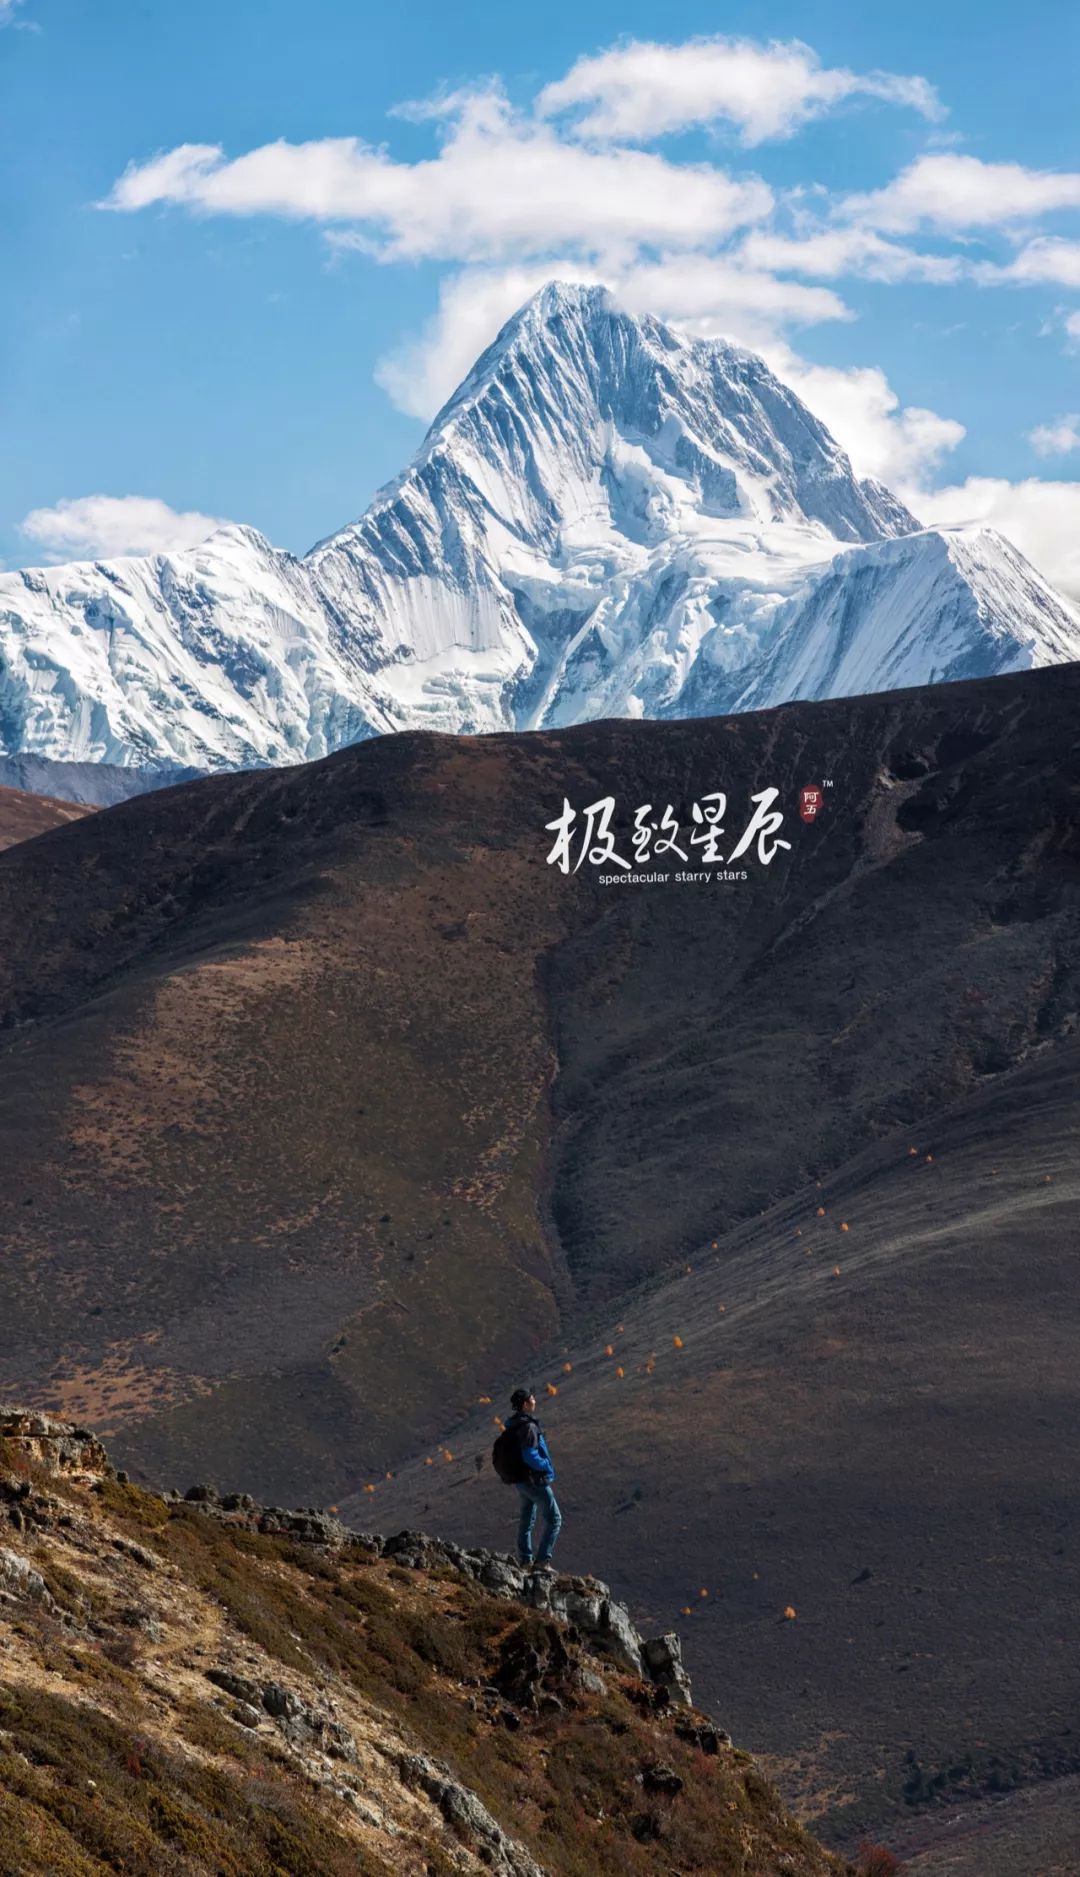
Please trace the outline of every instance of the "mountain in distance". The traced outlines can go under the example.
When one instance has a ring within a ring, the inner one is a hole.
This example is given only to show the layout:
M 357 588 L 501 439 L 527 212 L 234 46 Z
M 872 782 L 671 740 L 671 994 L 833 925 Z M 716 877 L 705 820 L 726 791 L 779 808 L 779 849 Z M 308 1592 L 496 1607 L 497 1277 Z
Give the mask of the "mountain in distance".
M 195 780 L 206 772 L 197 768 L 157 764 L 133 767 L 91 760 L 74 762 L 21 753 L 8 756 L 0 755 L 0 789 L 25 792 L 54 801 L 90 807 L 107 807 L 140 794 L 185 781 Z
M 759 359 L 724 341 L 685 338 L 656 319 L 624 313 L 604 289 L 550 284 L 512 318 L 435 420 L 413 464 L 354 522 L 299 558 L 276 550 L 250 527 L 227 527 L 190 552 L 13 572 L 0 576 L 0 749 L 70 762 L 210 769 L 307 761 L 374 734 L 418 727 L 461 733 L 557 727 L 610 715 L 658 718 L 698 716 L 994 674 L 1080 659 L 1080 616 L 1005 540 L 987 528 L 925 529 L 883 486 L 859 479 L 827 430 Z

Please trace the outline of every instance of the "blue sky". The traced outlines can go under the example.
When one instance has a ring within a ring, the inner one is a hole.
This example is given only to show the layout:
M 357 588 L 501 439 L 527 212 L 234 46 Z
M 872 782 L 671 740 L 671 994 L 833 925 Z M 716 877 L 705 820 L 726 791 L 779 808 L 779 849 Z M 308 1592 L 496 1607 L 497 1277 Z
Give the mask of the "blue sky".
M 9 565 L 185 544 L 219 518 L 247 521 L 297 552 L 354 516 L 415 449 L 428 417 L 517 301 L 549 274 L 607 280 L 627 303 L 760 348 L 834 428 L 862 472 L 882 475 L 930 520 L 990 519 L 1063 586 L 1080 593 L 1080 162 L 1075 105 L 1080 13 L 1051 0 L 1008 9 L 992 0 L 881 9 L 584 1 L 530 10 L 464 0 L 377 7 L 364 0 L 0 0 L 0 131 L 6 262 L 0 306 L 0 557 Z

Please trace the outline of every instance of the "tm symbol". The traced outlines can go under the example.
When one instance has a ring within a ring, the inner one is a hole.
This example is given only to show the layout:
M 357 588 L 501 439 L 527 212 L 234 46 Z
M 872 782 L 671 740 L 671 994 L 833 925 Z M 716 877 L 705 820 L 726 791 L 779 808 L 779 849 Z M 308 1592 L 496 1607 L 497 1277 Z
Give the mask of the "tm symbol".
M 832 789 L 834 785 L 833 779 L 825 779 L 822 785 L 823 789 Z

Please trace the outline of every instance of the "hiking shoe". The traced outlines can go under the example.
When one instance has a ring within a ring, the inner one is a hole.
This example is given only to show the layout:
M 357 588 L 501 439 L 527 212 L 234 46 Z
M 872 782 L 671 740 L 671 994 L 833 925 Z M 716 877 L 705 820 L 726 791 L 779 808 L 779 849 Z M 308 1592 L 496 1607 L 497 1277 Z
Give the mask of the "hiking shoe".
M 533 1574 L 556 1575 L 558 1570 L 550 1560 L 542 1560 L 536 1562 L 532 1567 Z

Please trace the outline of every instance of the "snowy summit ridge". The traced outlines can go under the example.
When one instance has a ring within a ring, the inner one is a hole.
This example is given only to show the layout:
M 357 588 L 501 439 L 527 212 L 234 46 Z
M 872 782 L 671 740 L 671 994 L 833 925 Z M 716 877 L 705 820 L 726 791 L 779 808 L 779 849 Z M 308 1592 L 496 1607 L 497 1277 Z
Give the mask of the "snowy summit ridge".
M 223 529 L 193 551 L 0 575 L 0 749 L 73 760 L 222 766 L 310 759 L 369 734 L 415 726 L 467 732 L 560 725 L 604 715 L 695 716 L 1000 672 L 1080 658 L 1080 617 L 1009 544 L 988 529 L 927 530 L 879 483 L 859 480 L 831 434 L 760 359 L 724 341 L 686 338 L 653 317 L 626 314 L 603 288 L 549 284 L 510 320 L 439 414 L 411 466 L 378 493 L 363 516 L 297 560 L 244 526 Z

